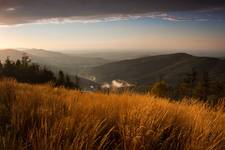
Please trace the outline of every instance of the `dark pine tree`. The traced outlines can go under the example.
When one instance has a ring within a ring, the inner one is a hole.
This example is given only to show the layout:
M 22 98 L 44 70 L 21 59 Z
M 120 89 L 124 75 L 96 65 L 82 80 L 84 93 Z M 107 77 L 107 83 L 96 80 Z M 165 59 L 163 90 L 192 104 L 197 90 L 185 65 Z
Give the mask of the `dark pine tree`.
M 65 77 L 63 71 L 60 70 L 58 73 L 58 78 L 56 84 L 56 86 L 61 86 L 65 85 Z
M 0 61 L 0 77 L 2 77 L 3 66 L 1 62 L 1 59 Z

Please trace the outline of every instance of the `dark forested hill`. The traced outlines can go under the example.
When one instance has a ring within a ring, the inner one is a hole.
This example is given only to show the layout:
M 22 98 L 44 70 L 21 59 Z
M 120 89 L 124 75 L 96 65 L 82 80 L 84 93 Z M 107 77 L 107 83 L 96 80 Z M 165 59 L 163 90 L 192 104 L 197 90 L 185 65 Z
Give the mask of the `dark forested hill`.
M 177 54 L 161 55 L 153 56 L 121 61 L 107 64 L 96 67 L 89 70 L 89 75 L 94 75 L 99 82 L 110 81 L 115 79 L 119 79 L 128 81 L 133 83 L 142 84 L 149 84 L 157 81 L 161 79 L 165 80 L 172 85 L 173 85 L 180 81 L 184 78 L 186 73 L 190 73 L 193 68 L 198 72 L 202 72 L 207 71 L 213 80 L 223 80 L 225 76 L 225 61 L 220 59 L 204 57 L 196 57 L 188 54 L 182 53 L 175 53 Z

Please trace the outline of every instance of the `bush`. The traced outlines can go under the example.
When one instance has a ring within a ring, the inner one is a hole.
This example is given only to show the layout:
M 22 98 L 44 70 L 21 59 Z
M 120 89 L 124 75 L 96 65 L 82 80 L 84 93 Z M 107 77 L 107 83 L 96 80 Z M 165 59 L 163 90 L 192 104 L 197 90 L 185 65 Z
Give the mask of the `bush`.
M 151 93 L 159 97 L 167 97 L 168 96 L 169 88 L 165 81 L 162 81 L 155 83 L 152 88 L 151 91 Z

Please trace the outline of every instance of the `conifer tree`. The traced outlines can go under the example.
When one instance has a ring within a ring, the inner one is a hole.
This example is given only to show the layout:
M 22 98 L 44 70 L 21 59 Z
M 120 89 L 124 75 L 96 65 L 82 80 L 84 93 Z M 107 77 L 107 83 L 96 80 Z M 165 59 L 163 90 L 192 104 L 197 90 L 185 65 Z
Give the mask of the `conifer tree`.
M 57 86 L 61 86 L 65 84 L 65 79 L 63 71 L 60 70 L 58 73 Z

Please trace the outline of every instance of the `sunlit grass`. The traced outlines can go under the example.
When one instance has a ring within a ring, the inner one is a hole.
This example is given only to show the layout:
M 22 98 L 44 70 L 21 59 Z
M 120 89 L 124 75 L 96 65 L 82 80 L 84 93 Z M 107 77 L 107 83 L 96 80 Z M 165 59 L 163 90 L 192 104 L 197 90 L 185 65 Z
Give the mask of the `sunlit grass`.
M 172 102 L 166 99 L 157 98 L 151 95 L 140 95 L 132 93 L 116 94 L 107 95 L 100 93 L 82 93 L 78 91 L 71 90 L 67 90 L 63 88 L 54 88 L 49 85 L 39 85 L 19 84 L 12 80 L 2 80 L 0 83 L 0 149 L 20 149 L 49 150 L 62 149 L 66 150 L 93 149 L 123 149 L 127 150 L 138 149 L 169 149 L 173 150 L 180 149 L 188 150 L 192 149 L 197 150 L 204 150 L 225 149 L 225 113 L 222 104 L 218 107 L 211 108 L 205 104 L 192 100 L 184 100 L 181 102 Z

